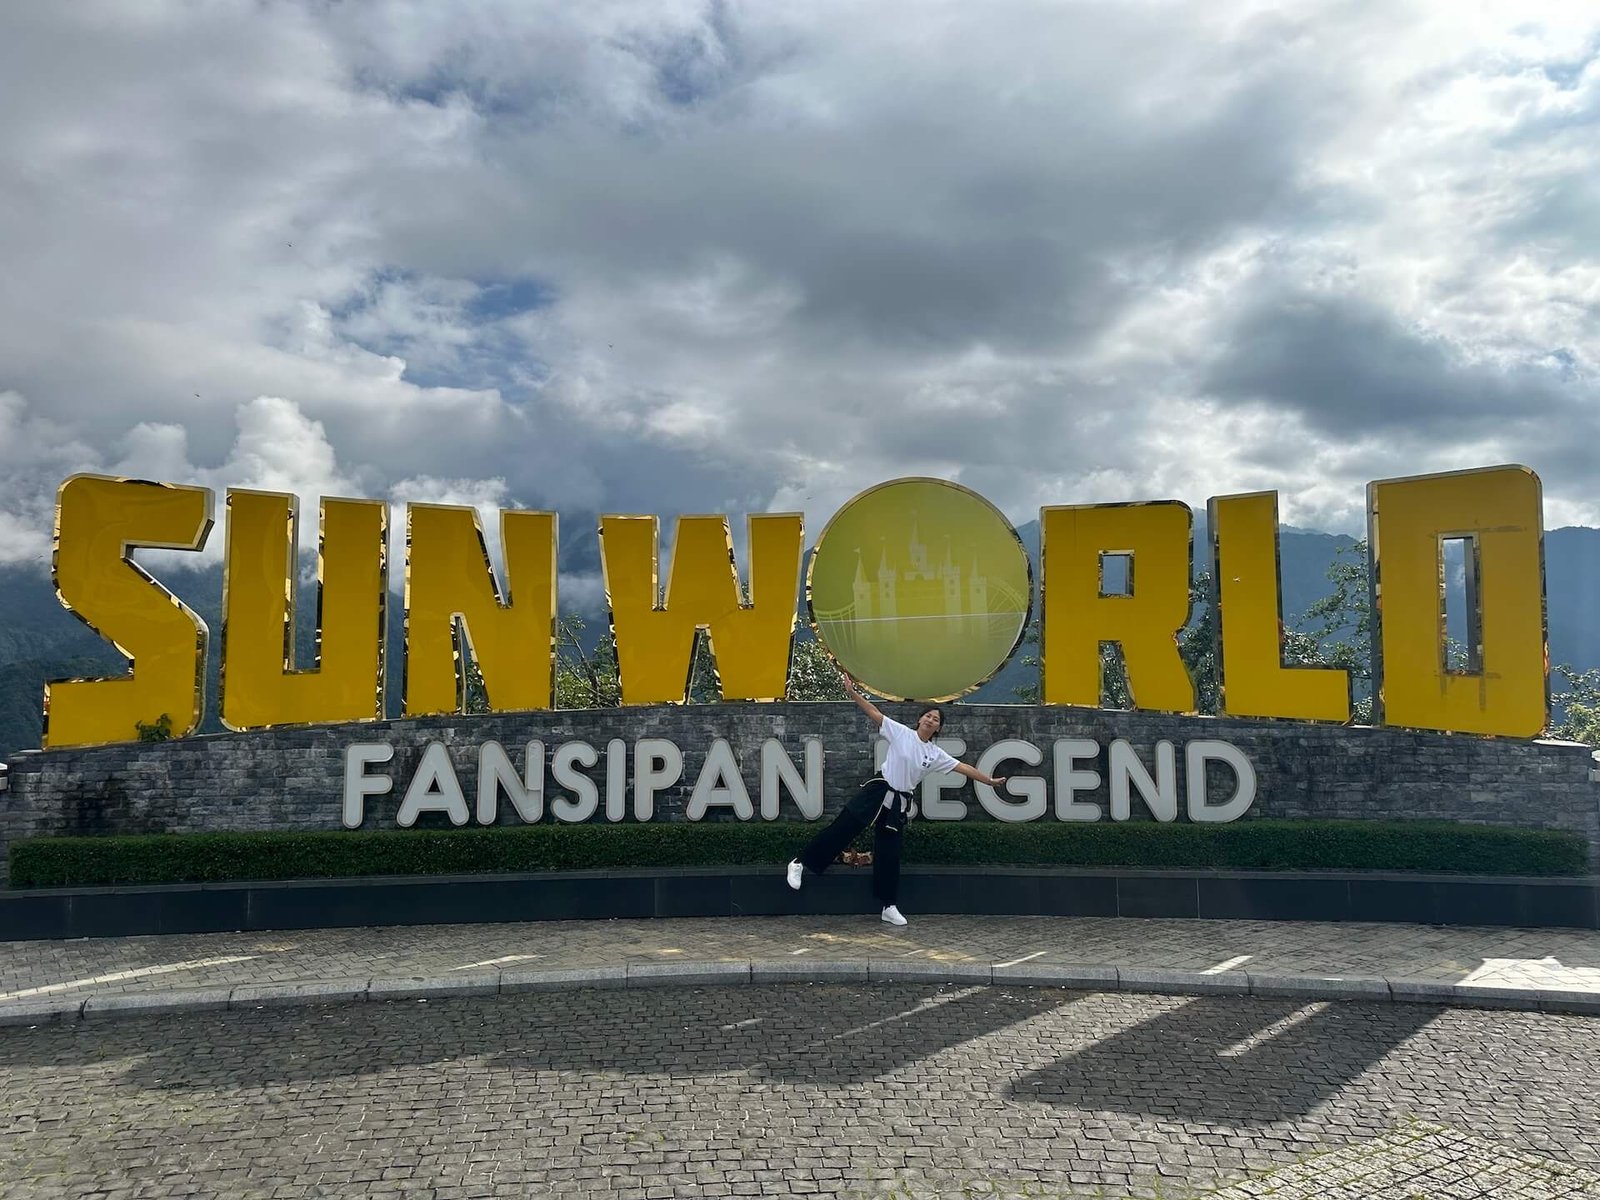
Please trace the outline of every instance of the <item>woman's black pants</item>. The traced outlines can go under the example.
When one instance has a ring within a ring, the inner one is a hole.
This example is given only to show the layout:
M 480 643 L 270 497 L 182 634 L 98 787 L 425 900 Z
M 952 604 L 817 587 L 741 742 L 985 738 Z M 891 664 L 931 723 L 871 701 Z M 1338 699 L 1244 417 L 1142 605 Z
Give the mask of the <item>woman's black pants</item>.
M 889 791 L 889 785 L 883 779 L 872 779 L 866 784 L 829 825 L 817 834 L 800 854 L 799 859 L 808 871 L 822 874 L 869 823 L 875 824 L 873 855 L 873 892 L 880 904 L 886 907 L 897 903 L 903 833 L 906 817 L 894 803 L 885 809 L 883 802 Z

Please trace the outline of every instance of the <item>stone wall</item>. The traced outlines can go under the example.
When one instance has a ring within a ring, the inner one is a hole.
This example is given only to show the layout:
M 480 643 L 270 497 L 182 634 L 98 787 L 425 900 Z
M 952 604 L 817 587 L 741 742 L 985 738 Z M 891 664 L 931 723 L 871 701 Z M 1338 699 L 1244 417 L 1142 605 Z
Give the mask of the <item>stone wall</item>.
M 385 742 L 395 747 L 392 762 L 371 769 L 394 777 L 394 792 L 366 798 L 362 828 L 392 828 L 404 793 L 430 741 L 445 744 L 471 806 L 482 743 L 499 742 L 520 772 L 529 740 L 541 739 L 547 749 L 546 800 L 565 794 L 548 775 L 548 750 L 581 739 L 600 752 L 600 763 L 587 771 L 603 794 L 598 819 L 605 819 L 606 745 L 619 737 L 630 749 L 640 738 L 668 738 L 684 752 L 683 779 L 657 795 L 653 820 L 681 820 L 708 750 L 718 737 L 730 743 L 753 801 L 759 792 L 761 743 L 775 737 L 798 767 L 804 763 L 804 739 L 820 738 L 825 749 L 824 788 L 827 813 L 833 813 L 873 771 L 871 727 L 852 704 L 674 706 L 437 718 L 206 736 L 177 741 L 19 754 L 9 761 L 10 790 L 0 793 L 0 850 L 18 838 L 59 834 L 340 829 L 347 745 Z M 943 737 L 963 739 L 969 764 L 996 741 L 1021 738 L 1043 750 L 1043 765 L 995 767 L 995 773 L 1040 776 L 1051 791 L 1052 805 L 1042 819 L 1055 820 L 1052 746 L 1057 739 L 1088 738 L 1100 743 L 1099 758 L 1076 764 L 1101 774 L 1100 788 L 1078 794 L 1109 819 L 1107 746 L 1123 738 L 1148 767 L 1161 740 L 1176 744 L 1179 797 L 1186 793 L 1184 746 L 1197 738 L 1228 742 L 1249 758 L 1257 777 L 1257 798 L 1243 818 L 1430 819 L 1574 831 L 1590 841 L 1592 866 L 1600 865 L 1600 785 L 1589 781 L 1590 751 L 1572 744 L 1376 729 L 1068 708 L 970 705 L 949 707 Z M 990 819 L 970 785 L 944 795 L 967 806 L 966 819 Z M 1224 800 L 1232 786 L 1231 771 L 1212 765 L 1211 792 Z M 910 706 L 884 705 L 890 714 L 909 723 L 915 715 Z M 803 819 L 796 804 L 785 798 L 778 819 Z M 500 822 L 519 820 L 510 803 L 500 804 Z M 1151 817 L 1135 792 L 1132 819 Z M 711 809 L 706 819 L 732 819 L 726 807 Z M 427 814 L 419 824 L 445 823 L 440 814 Z

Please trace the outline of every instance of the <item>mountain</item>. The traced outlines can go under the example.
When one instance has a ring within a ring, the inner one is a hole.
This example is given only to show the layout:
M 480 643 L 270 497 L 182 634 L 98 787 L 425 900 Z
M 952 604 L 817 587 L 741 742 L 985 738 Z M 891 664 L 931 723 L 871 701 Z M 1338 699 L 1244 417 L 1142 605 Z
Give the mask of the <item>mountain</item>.
M 122 668 L 121 656 L 58 603 L 49 578 L 32 567 L 0 565 L 0 756 L 39 745 L 43 683 L 46 679 L 114 673 Z M 1545 538 L 1545 567 L 1551 664 L 1600 669 L 1600 529 L 1568 527 L 1549 531 Z M 1288 529 L 1280 530 L 1280 565 L 1285 615 L 1291 628 L 1310 605 L 1330 591 L 1326 572 L 1340 550 L 1355 543 L 1349 536 Z M 220 566 L 162 572 L 162 581 L 203 618 L 213 635 L 207 667 L 207 706 L 202 731 L 217 732 L 217 638 L 220 628 L 222 572 Z M 565 520 L 560 559 L 562 571 L 597 571 L 598 548 L 591 521 Z M 991 680 L 969 698 L 978 702 L 1014 702 L 1017 688 L 1036 679 L 1036 668 L 1020 661 L 1031 648 L 1025 647 Z M 314 643 L 315 603 L 297 605 L 298 662 L 309 663 Z M 1037 616 L 1039 529 L 1036 520 L 1019 527 L 1017 532 L 1034 566 L 1034 612 Z M 388 712 L 399 713 L 401 664 L 397 653 L 390 658 L 386 690 Z M 391 593 L 387 621 L 390 647 L 399 647 L 404 632 L 400 597 Z M 1197 520 L 1196 570 L 1207 568 L 1205 532 Z M 605 629 L 605 620 L 589 620 L 585 641 L 591 644 Z
M 1600 668 L 1600 528 L 1565 527 L 1547 533 L 1545 539 L 1545 579 L 1551 665 L 1569 664 L 1585 669 Z

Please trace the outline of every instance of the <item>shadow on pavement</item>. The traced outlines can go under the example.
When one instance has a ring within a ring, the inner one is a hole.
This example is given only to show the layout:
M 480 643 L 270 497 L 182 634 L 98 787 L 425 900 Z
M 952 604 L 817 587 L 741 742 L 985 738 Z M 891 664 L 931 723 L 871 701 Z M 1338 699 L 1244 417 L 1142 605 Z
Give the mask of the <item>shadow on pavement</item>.
M 1053 989 L 908 985 L 856 986 L 800 985 L 559 991 L 489 998 L 182 1014 L 5 1031 L 0 1040 L 0 1068 L 131 1061 L 121 1084 L 165 1090 L 250 1087 L 348 1078 L 479 1056 L 491 1067 L 532 1071 L 694 1076 L 747 1071 L 774 1081 L 834 1086 L 870 1081 L 955 1046 L 1079 999 L 1084 994 Z
M 1011 1099 L 1235 1126 L 1267 1124 L 1309 1113 L 1438 1017 L 1440 1009 L 1414 1005 L 1279 1001 L 1220 997 L 1195 998 L 1018 1079 L 1007 1092 Z

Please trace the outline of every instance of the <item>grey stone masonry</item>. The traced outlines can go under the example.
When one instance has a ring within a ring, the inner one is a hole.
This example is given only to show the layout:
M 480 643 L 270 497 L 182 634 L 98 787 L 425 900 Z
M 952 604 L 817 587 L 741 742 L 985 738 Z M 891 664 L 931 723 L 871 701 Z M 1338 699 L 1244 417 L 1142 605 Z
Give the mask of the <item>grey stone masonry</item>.
M 595 820 L 607 820 L 608 745 L 620 741 L 616 764 L 628 796 L 625 819 L 633 820 L 634 746 L 643 738 L 668 739 L 683 753 L 682 777 L 656 791 L 653 821 L 681 821 L 715 739 L 726 739 L 759 821 L 763 743 L 774 738 L 797 772 L 804 773 L 807 739 L 821 739 L 826 816 L 836 811 L 874 770 L 872 729 L 853 705 L 841 702 L 639 707 L 440 717 L 205 736 L 173 741 L 22 753 L 9 760 L 9 790 L 0 793 L 0 851 L 17 839 L 45 835 L 339 829 L 345 787 L 346 747 L 362 742 L 392 745 L 393 758 L 366 771 L 393 778 L 390 792 L 365 797 L 362 828 L 393 828 L 403 797 L 430 742 L 445 745 L 469 809 L 476 799 L 480 749 L 490 741 L 502 746 L 514 770 L 524 772 L 529 742 L 544 745 L 544 820 L 551 820 L 550 803 L 571 794 L 551 773 L 555 749 L 575 740 L 592 746 L 599 761 L 577 769 L 594 782 L 601 798 Z M 1242 818 L 1447 820 L 1577 832 L 1590 842 L 1592 869 L 1600 859 L 1600 785 L 1591 781 L 1589 748 L 1576 744 L 1374 728 L 1045 706 L 962 705 L 947 707 L 942 742 L 974 765 L 996 743 L 1013 739 L 1038 748 L 1037 765 L 1014 759 L 988 764 L 991 773 L 1039 779 L 1045 801 L 1041 820 L 1058 820 L 1059 786 L 1068 769 L 1098 774 L 1099 783 L 1078 780 L 1072 819 L 1112 819 L 1109 746 L 1123 740 L 1145 769 L 1155 776 L 1162 743 L 1172 743 L 1179 820 L 1189 819 L 1185 747 L 1192 741 L 1225 741 L 1247 758 L 1256 778 L 1256 798 Z M 926 814 L 933 819 L 995 820 L 969 785 L 945 791 Z M 1214 805 L 1226 801 L 1237 785 L 1233 768 L 1213 760 L 1204 793 Z M 1058 740 L 1092 740 L 1099 749 L 1071 762 L 1055 761 Z M 784 788 L 774 819 L 799 820 L 804 814 Z M 1151 809 L 1134 786 L 1128 818 L 1150 820 Z M 725 801 L 706 810 L 706 820 L 739 819 Z M 502 795 L 497 821 L 512 824 L 522 818 Z M 909 723 L 916 707 L 885 704 L 887 713 Z M 445 825 L 443 814 L 427 813 L 418 824 Z M 1001 798 L 1016 807 L 1023 798 L 1013 790 Z

